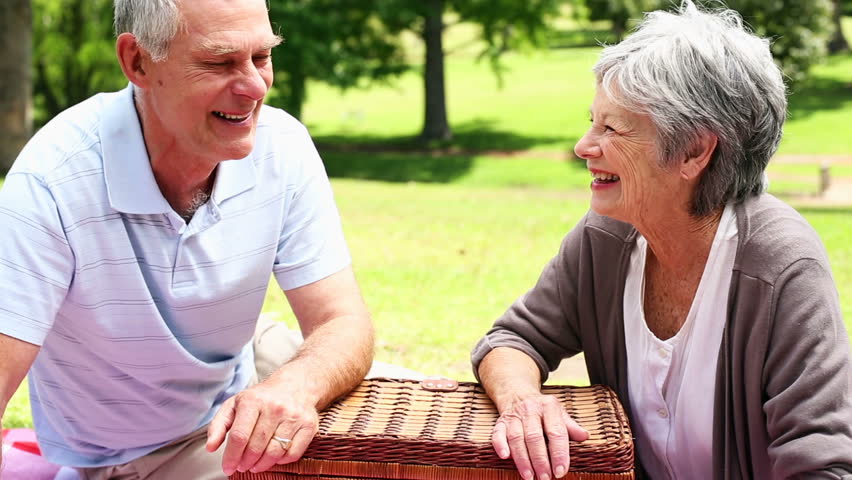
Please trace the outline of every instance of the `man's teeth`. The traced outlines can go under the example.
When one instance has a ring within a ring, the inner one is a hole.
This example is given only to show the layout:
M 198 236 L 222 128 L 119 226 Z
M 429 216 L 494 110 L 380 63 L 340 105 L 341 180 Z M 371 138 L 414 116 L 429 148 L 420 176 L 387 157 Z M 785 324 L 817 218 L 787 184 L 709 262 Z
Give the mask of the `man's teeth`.
M 618 181 L 619 177 L 616 175 L 607 173 L 599 172 L 593 172 L 592 175 L 595 180 L 602 181 Z
M 239 115 L 233 115 L 222 113 L 223 112 L 214 111 L 213 113 L 218 116 L 229 120 L 233 120 L 240 121 L 245 119 L 248 118 L 248 115 L 241 116 Z

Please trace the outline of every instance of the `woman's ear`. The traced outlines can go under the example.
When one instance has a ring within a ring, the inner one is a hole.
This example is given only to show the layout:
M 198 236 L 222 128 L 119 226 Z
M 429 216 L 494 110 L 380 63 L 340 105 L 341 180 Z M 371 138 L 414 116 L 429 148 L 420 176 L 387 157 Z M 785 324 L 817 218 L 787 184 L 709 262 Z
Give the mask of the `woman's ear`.
M 148 84 L 148 78 L 143 65 L 148 57 L 133 34 L 125 32 L 120 34 L 116 41 L 116 52 L 121 69 L 130 82 L 136 86 L 144 89 Z
M 717 135 L 705 131 L 699 135 L 693 143 L 680 167 L 680 172 L 683 178 L 689 180 L 693 180 L 699 178 L 702 172 L 706 169 L 710 162 L 715 151 L 718 141 Z

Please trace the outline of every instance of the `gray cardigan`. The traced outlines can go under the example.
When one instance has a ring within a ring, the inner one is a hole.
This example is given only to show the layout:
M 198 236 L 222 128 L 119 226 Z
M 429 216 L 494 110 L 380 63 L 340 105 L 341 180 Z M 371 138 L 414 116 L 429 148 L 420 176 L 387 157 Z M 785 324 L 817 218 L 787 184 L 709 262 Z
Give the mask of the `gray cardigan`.
M 729 294 L 727 322 L 719 354 L 715 397 L 713 451 L 716 479 L 827 478 L 852 479 L 852 367 L 850 363 L 850 342 L 843 322 L 826 252 L 816 233 L 795 210 L 766 193 L 737 205 L 738 245 Z M 562 359 L 584 351 L 590 382 L 612 387 L 630 413 L 622 300 L 629 258 L 637 236 L 633 226 L 589 212 L 565 238 L 557 256 L 548 263 L 536 285 L 510 307 L 472 351 L 474 373 L 484 356 L 495 347 L 506 346 L 522 350 L 537 362 L 544 380 Z

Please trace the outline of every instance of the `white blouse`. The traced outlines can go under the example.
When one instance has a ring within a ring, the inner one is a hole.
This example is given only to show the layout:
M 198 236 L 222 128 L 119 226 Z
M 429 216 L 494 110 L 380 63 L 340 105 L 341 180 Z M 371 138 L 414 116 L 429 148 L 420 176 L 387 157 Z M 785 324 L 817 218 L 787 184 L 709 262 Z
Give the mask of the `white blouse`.
M 712 444 L 716 371 L 717 361 L 726 319 L 727 303 L 734 259 L 738 243 L 736 217 L 733 206 L 729 204 L 725 208 L 711 247 L 707 262 L 685 323 L 675 336 L 667 340 L 660 340 L 648 329 L 644 314 L 644 288 L 647 241 L 640 235 L 631 256 L 624 294 L 624 316 L 628 371 L 628 385 L 634 422 L 632 426 L 636 439 L 637 454 L 650 477 L 656 479 L 699 479 L 712 477 Z

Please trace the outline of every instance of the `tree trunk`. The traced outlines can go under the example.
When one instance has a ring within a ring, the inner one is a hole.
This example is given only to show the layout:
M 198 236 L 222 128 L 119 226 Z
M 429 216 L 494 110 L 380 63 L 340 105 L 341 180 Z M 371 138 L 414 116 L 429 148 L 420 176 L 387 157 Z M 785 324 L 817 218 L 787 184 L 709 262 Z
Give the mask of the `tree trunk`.
M 830 54 L 841 52 L 849 49 L 849 45 L 843 33 L 841 22 L 842 14 L 841 0 L 833 0 L 834 7 L 833 20 L 835 31 L 831 39 L 828 44 L 828 50 Z
M 421 141 L 449 141 L 453 136 L 447 119 L 444 66 L 444 54 L 442 45 L 444 0 L 425 0 L 428 6 L 423 33 L 423 37 L 426 48 L 424 74 L 425 106 L 424 124 L 420 137 Z
M 0 0 L 0 52 L 4 52 L 4 58 L 0 65 L 0 175 L 5 175 L 30 135 L 32 119 L 31 108 L 31 74 L 32 42 L 31 38 L 32 16 L 30 0 Z

